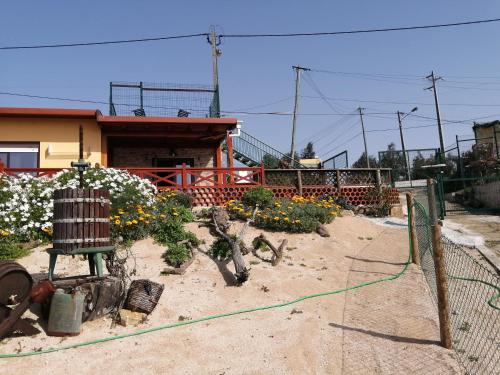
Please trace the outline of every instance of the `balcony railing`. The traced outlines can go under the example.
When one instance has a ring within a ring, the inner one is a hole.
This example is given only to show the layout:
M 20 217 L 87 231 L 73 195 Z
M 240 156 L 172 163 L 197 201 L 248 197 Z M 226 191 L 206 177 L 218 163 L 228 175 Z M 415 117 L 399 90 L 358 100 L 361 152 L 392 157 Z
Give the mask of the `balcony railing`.
M 300 190 L 304 187 L 334 187 L 339 190 L 343 187 L 350 186 L 389 186 L 391 182 L 391 169 L 265 169 L 261 167 L 225 168 L 193 168 L 184 166 L 180 168 L 119 168 L 139 177 L 148 180 L 159 189 L 193 190 L 210 187 L 223 188 L 260 186 L 275 187 L 296 187 Z M 23 173 L 30 174 L 36 177 L 51 177 L 64 168 L 0 168 L 0 174 L 4 173 L 11 176 L 15 176 Z

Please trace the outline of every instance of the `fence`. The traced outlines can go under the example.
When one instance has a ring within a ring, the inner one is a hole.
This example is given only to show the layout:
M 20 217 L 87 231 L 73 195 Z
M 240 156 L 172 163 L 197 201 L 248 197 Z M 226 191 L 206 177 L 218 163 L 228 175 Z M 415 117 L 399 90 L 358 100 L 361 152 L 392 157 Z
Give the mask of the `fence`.
M 349 167 L 348 160 L 348 154 L 347 150 L 345 150 L 325 160 L 320 166 L 324 169 L 342 169 L 347 168 Z
M 339 169 L 335 170 L 315 169 L 265 169 L 263 165 L 259 167 L 227 168 L 191 168 L 185 166 L 181 168 L 121 168 L 134 175 L 148 180 L 160 190 L 173 189 L 186 191 L 193 196 L 194 205 L 215 205 L 224 203 L 231 199 L 240 199 L 246 190 L 255 186 L 264 186 L 272 190 L 276 197 L 291 197 L 295 195 L 302 195 L 306 197 L 327 194 L 336 197 L 343 197 L 349 205 L 366 205 L 372 203 L 365 197 L 371 189 L 385 186 L 389 188 L 391 179 L 389 169 Z M 24 172 L 36 177 L 51 176 L 63 169 L 54 168 L 8 168 L 0 169 L 0 173 L 14 176 Z M 391 203 L 399 203 L 398 193 L 396 189 L 391 189 L 390 194 Z
M 191 115 L 195 117 L 219 117 L 220 113 L 218 96 L 218 91 L 211 86 L 203 85 L 195 85 L 164 83 L 125 82 L 110 82 L 109 111 L 109 115 L 142 116 L 156 116 L 187 117 Z
M 436 164 L 439 153 L 439 150 L 435 148 L 428 148 L 424 149 L 415 149 L 405 150 L 406 154 L 404 155 L 402 150 L 395 150 L 379 151 L 378 155 L 380 168 L 391 168 L 393 172 L 392 173 L 393 182 L 408 180 L 408 173 L 411 180 L 423 179 L 428 177 L 426 172 L 421 166 Z
M 445 270 L 448 287 L 449 314 L 452 342 L 458 361 L 468 374 L 489 374 L 500 373 L 500 353 L 499 349 L 500 335 L 500 310 L 498 306 L 500 298 L 500 277 L 492 271 L 476 261 L 469 253 L 475 250 L 454 243 L 442 235 L 441 240 L 443 246 Z M 436 304 L 438 300 L 438 285 L 436 279 L 436 274 L 433 245 L 431 233 L 431 221 L 425 209 L 417 200 L 413 202 L 417 248 L 422 270 Z

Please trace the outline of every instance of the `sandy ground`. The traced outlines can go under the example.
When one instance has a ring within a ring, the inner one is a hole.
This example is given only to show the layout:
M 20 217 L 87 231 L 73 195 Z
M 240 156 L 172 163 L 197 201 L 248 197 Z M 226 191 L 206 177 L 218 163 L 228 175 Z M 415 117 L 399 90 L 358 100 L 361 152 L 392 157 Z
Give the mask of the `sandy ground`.
M 412 267 L 401 278 L 335 295 L 307 300 L 292 306 L 224 318 L 85 347 L 40 356 L 0 360 L 1 365 L 12 373 L 60 375 L 96 373 L 165 374 L 372 374 L 415 374 L 460 373 L 452 352 L 438 347 L 437 312 L 420 272 Z M 43 333 L 31 338 L 13 337 L 0 342 L 0 353 L 6 353 L 65 345 L 115 335 L 178 321 L 180 316 L 195 318 L 218 313 L 284 302 L 304 295 L 338 289 L 387 276 L 399 271 L 408 255 L 407 233 L 405 229 L 382 227 L 360 217 L 342 217 L 327 225 L 333 237 L 323 239 L 316 234 L 294 235 L 268 232 L 268 237 L 275 243 L 286 237 L 289 241 L 284 261 L 275 268 L 249 254 L 245 257 L 252 267 L 250 280 L 242 287 L 227 285 L 224 267 L 200 252 L 184 276 L 160 276 L 164 265 L 160 257 L 163 250 L 148 240 L 137 242 L 132 248 L 137 260 L 137 278 L 148 278 L 166 285 L 159 304 L 146 323 L 136 328 L 120 327 L 110 328 L 110 319 L 84 323 L 81 336 L 63 339 L 47 336 Z M 20 261 L 31 273 L 47 271 L 48 257 L 44 252 L 37 250 Z M 57 270 L 61 275 L 85 274 L 87 263 L 70 257 L 60 257 Z M 208 242 L 201 247 L 206 249 L 211 239 L 207 229 L 191 222 L 189 229 Z M 245 238 L 248 243 L 261 232 L 250 227 Z

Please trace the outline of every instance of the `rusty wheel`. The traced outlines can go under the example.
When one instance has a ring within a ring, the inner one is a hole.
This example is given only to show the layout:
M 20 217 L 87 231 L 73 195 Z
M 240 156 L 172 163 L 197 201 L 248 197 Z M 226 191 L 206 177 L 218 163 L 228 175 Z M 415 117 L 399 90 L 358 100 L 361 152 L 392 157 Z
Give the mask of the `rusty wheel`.
M 17 263 L 12 261 L 0 261 L 0 304 L 7 305 L 18 304 L 28 297 L 33 285 L 33 280 L 31 276 L 24 267 Z

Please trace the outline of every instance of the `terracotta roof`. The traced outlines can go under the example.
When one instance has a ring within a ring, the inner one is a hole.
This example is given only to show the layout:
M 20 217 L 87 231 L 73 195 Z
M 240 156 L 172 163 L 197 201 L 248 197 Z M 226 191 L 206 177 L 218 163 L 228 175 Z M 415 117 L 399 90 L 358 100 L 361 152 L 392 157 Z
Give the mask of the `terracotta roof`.
M 0 117 L 23 117 L 46 118 L 91 118 L 95 119 L 101 115 L 100 110 L 77 109 L 44 108 L 27 108 L 5 107 L 0 107 Z

